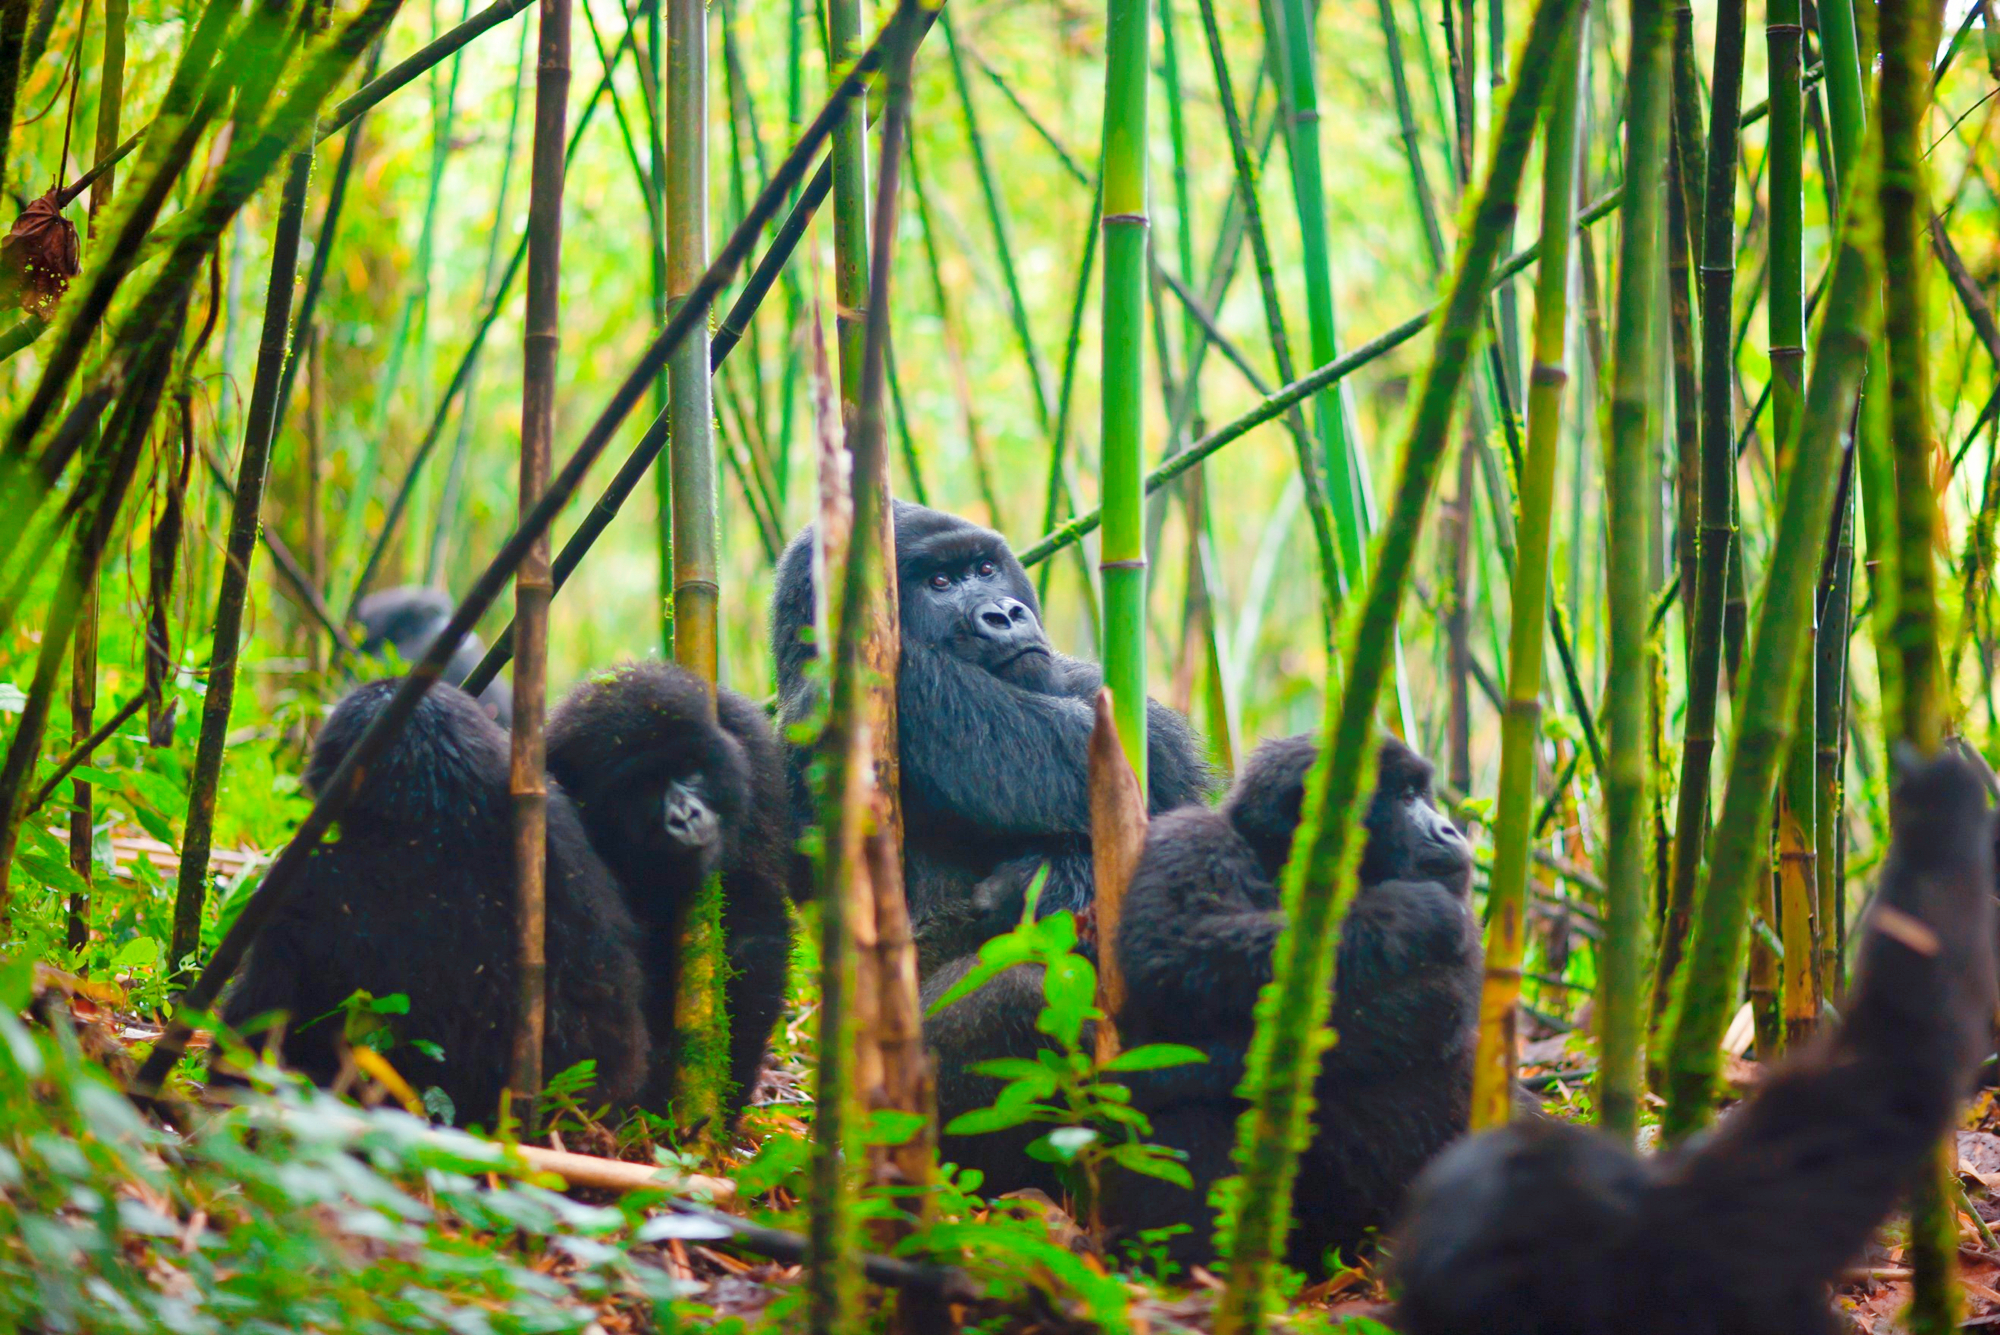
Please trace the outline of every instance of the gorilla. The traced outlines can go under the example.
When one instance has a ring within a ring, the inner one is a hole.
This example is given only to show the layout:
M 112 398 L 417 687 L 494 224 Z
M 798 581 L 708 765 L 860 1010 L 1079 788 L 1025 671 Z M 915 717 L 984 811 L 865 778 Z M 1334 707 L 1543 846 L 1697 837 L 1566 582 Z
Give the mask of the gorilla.
M 393 647 L 403 662 L 411 665 L 420 659 L 446 625 L 455 607 L 451 597 L 441 590 L 422 586 L 401 586 L 375 592 L 361 599 L 353 614 L 363 627 L 362 652 L 381 658 L 386 647 Z M 442 681 L 455 685 L 462 682 L 484 657 L 486 647 L 478 635 L 469 632 L 460 642 L 442 671 Z M 511 726 L 512 685 L 501 675 L 480 692 L 477 700 L 503 729 Z
M 1387 1225 L 1411 1179 L 1468 1121 L 1481 966 L 1478 928 L 1468 903 L 1472 868 L 1469 843 L 1432 802 L 1432 767 L 1400 740 L 1382 741 L 1356 893 L 1341 928 L 1330 1022 L 1338 1040 L 1324 1055 L 1316 1084 L 1315 1132 L 1298 1168 L 1289 1264 L 1316 1273 L 1331 1248 L 1351 1257 L 1370 1231 Z M 1208 1061 L 1127 1077 L 1134 1104 L 1152 1121 L 1151 1142 L 1185 1153 L 1194 1191 L 1154 1178 L 1122 1173 L 1105 1185 L 1104 1217 L 1118 1235 L 1181 1224 L 1191 1227 L 1168 1241 L 1169 1255 L 1184 1265 L 1211 1258 L 1209 1184 L 1232 1174 L 1241 1082 L 1260 988 L 1271 978 L 1273 945 L 1283 924 L 1277 887 L 1301 814 L 1305 779 L 1318 754 L 1315 738 L 1301 736 L 1268 742 L 1255 752 L 1220 809 L 1185 808 L 1153 821 L 1126 897 L 1116 944 L 1128 991 L 1117 1021 L 1125 1045 L 1170 1042 L 1198 1047 Z
M 793 833 L 782 751 L 763 710 L 739 694 L 719 688 L 712 711 L 706 682 L 674 664 L 648 661 L 631 663 L 578 684 L 553 712 L 548 725 L 548 769 L 567 791 L 598 853 L 613 870 L 640 930 L 646 1023 L 654 1041 L 651 1069 L 641 1102 L 650 1109 L 666 1109 L 674 1075 L 679 938 L 686 910 L 707 878 L 719 869 L 723 893 L 722 926 L 730 974 L 724 988 L 730 1031 L 731 1117 L 753 1091 L 770 1035 L 783 1008 L 791 942 L 788 909 Z
M 1416 1183 L 1393 1250 L 1401 1288 L 1396 1325 L 1410 1335 L 1665 1335 L 1835 1331 L 1827 1290 L 1912 1181 L 1953 1115 L 1988 1044 L 1996 995 L 1993 829 L 1982 782 L 1973 768 L 1954 755 L 1920 763 L 1903 756 L 1892 798 L 1892 842 L 1860 941 L 1857 979 L 1842 1026 L 1772 1075 L 1710 1135 L 1649 1160 L 1590 1128 L 1530 1120 L 1472 1138 L 1444 1153 Z
M 431 688 L 341 818 L 335 840 L 314 849 L 298 882 L 262 933 L 223 1007 L 223 1020 L 235 1030 L 276 1011 L 288 1017 L 281 1056 L 320 1084 L 333 1082 L 341 1067 L 342 1004 L 360 988 L 380 997 L 401 992 L 410 1002 L 390 1059 L 415 1088 L 438 1087 L 450 1098 L 458 1122 L 493 1125 L 508 1080 L 518 1001 L 516 886 L 507 736 L 471 697 L 440 682 Z M 547 807 L 547 1003 L 544 1071 L 554 1074 L 588 1059 L 595 1062 L 594 1098 L 621 1104 L 640 1091 L 648 1050 L 636 930 L 611 873 L 597 855 L 566 793 L 552 783 Z M 387 679 L 362 685 L 339 702 L 316 741 L 305 779 L 318 791 L 401 683 Z
M 893 512 L 902 645 L 898 690 L 900 785 L 905 821 L 904 874 L 927 1006 L 972 966 L 979 944 L 1017 922 L 1023 895 L 1037 870 L 1047 867 L 1039 911 L 1074 910 L 1087 922 L 1094 895 L 1086 750 L 1102 675 L 1099 667 L 1056 652 L 1045 635 L 1035 589 L 1001 535 L 955 516 L 897 500 Z M 990 1102 L 995 1083 L 966 1069 L 991 1058 L 1032 1054 L 1044 1041 L 1033 1025 L 1043 1003 L 1039 970 L 1013 970 L 926 1022 L 926 1042 L 939 1053 L 938 1102 L 942 1121 Z M 794 538 L 780 561 L 771 618 L 782 716 L 788 724 L 812 713 L 817 687 L 805 671 L 815 652 L 805 635 L 813 620 L 812 528 Z M 1148 702 L 1148 784 L 1151 809 L 1158 813 L 1203 798 L 1212 779 L 1187 721 L 1158 702 Z M 946 1141 L 948 1158 L 986 1171 L 988 1191 L 1039 1182 L 1037 1168 L 1006 1135 Z M 803 801 L 802 767 L 793 758 L 795 800 Z

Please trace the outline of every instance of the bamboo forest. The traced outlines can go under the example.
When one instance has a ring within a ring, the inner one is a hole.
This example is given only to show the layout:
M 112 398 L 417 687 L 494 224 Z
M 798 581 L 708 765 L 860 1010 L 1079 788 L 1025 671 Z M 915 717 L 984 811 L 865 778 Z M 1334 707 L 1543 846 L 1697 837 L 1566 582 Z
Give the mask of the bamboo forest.
M 1370 1335 L 1930 1335 L 2000 1322 L 2000 0 L 753 0 L 0 0 L 0 1332 L 253 1332 Z

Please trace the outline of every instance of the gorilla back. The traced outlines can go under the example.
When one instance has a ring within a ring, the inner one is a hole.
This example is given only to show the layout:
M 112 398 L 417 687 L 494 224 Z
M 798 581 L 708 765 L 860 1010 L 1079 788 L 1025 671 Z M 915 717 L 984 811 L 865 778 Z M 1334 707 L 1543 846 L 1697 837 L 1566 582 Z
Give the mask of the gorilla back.
M 1859 932 L 1858 978 L 1841 1028 L 1776 1072 L 1709 1136 L 1647 1161 L 1595 1129 L 1529 1121 L 1466 1140 L 1440 1157 L 1415 1187 L 1394 1251 L 1402 1289 L 1396 1325 L 1411 1335 L 1754 1335 L 1834 1331 L 1828 1288 L 1911 1183 L 1952 1116 L 1988 1043 L 1995 998 L 1993 829 L 1981 778 L 1961 759 L 1948 757 L 1905 768 L 1892 799 L 1892 842 L 1874 905 Z
M 1338 1038 L 1323 1058 L 1316 1086 L 1315 1128 L 1295 1184 L 1290 1264 L 1314 1272 L 1329 1248 L 1352 1250 L 1390 1218 L 1409 1182 L 1439 1149 L 1463 1131 L 1468 1116 L 1480 964 L 1477 928 L 1467 903 L 1472 865 L 1469 847 L 1452 823 L 1432 805 L 1430 764 L 1393 738 L 1380 747 L 1358 890 L 1341 929 L 1331 1024 Z M 1254 754 L 1221 809 L 1185 808 L 1154 821 L 1128 892 L 1117 943 L 1128 991 L 1118 1024 L 1126 1044 L 1172 1042 L 1200 1047 L 1209 1062 L 1133 1076 L 1133 1103 L 1152 1119 L 1152 1142 L 1185 1152 L 1195 1190 L 1123 1173 L 1106 1186 L 1105 1217 L 1124 1234 L 1184 1223 L 1169 1249 L 1183 1263 L 1208 1259 L 1212 1219 L 1205 1203 L 1209 1184 L 1232 1173 L 1236 1122 L 1245 1105 L 1236 1094 L 1254 1025 L 1255 999 L 1272 974 L 1272 948 L 1283 923 L 1276 883 L 1287 861 L 1317 745 L 1304 736 L 1267 743 Z
M 508 738 L 469 696 L 442 682 L 433 686 L 345 812 L 334 840 L 312 851 L 299 881 L 262 933 L 225 1005 L 224 1018 L 235 1029 L 274 1011 L 286 1015 L 282 1056 L 319 1083 L 331 1082 L 341 1067 L 339 1007 L 358 989 L 410 999 L 390 1060 L 414 1087 L 438 1086 L 451 1099 L 460 1122 L 492 1123 L 508 1075 L 517 1007 L 516 884 L 508 791 Z M 566 796 L 550 785 L 547 826 L 547 1011 L 544 1070 L 552 1075 L 587 1059 L 596 1062 L 595 1097 L 621 1103 L 638 1090 L 648 1052 L 633 928 L 610 874 L 595 854 Z M 306 780 L 317 791 L 400 683 L 383 680 L 357 688 L 336 707 L 315 745 Z
M 361 651 L 382 658 L 385 647 L 393 647 L 404 664 L 414 664 L 424 655 L 447 624 L 455 604 L 443 590 L 413 585 L 380 590 L 362 598 L 353 613 L 364 629 Z M 459 643 L 442 669 L 441 679 L 456 686 L 468 676 L 485 655 L 485 645 L 476 633 L 468 633 Z M 511 726 L 512 686 L 504 675 L 487 684 L 477 698 L 490 716 L 503 728 Z

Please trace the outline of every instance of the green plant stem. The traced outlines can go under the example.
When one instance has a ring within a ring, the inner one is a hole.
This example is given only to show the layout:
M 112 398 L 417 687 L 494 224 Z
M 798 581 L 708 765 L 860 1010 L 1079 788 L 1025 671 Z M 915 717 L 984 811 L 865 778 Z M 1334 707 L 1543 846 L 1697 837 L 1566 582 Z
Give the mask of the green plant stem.
M 1744 0 L 1718 0 L 1705 173 L 1699 279 L 1701 310 L 1701 463 L 1696 581 L 1688 606 L 1689 650 L 1681 768 L 1676 797 L 1674 855 L 1652 986 L 1653 1049 L 1664 1040 L 1668 1003 L 1693 919 L 1701 850 L 1707 832 L 1731 550 L 1736 542 L 1734 517 L 1735 443 L 1731 332 L 1735 270 L 1735 184 L 1740 143 L 1738 107 L 1741 93 L 1746 20 Z
M 1675 989 L 1665 1076 L 1667 1103 L 1661 1131 L 1669 1143 L 1678 1143 L 1705 1124 L 1712 1112 L 1721 1041 L 1739 981 L 1758 868 L 1764 860 L 1773 785 L 1797 715 L 1797 689 L 1806 664 L 1802 651 L 1819 572 L 1818 554 L 1833 504 L 1841 430 L 1851 411 L 1879 311 L 1868 298 L 1879 281 L 1872 187 L 1859 170 L 1845 193 L 1845 214 L 1805 403 L 1772 537 L 1772 551 L 1793 558 L 1772 560 L 1749 645 L 1721 808 L 1708 836 L 1708 876 L 1699 899 L 1686 959 Z
M 1496 128 L 1484 186 L 1474 196 L 1429 363 L 1421 379 L 1390 512 L 1377 533 L 1371 582 L 1349 609 L 1342 678 L 1330 674 L 1324 732 L 1281 890 L 1288 925 L 1275 950 L 1273 979 L 1261 995 L 1244 1084 L 1249 1104 L 1238 1125 L 1237 1156 L 1245 1174 L 1237 1195 L 1234 1252 L 1216 1323 L 1222 1335 L 1245 1335 L 1263 1328 L 1272 1299 L 1271 1283 L 1289 1223 L 1291 1188 L 1312 1108 L 1312 1089 L 1327 1036 L 1325 1025 L 1339 926 L 1351 896 L 1360 847 L 1355 835 L 1374 747 L 1376 703 L 1393 667 L 1397 613 L 1411 576 L 1416 546 L 1450 434 L 1453 407 L 1470 369 L 1504 236 L 1516 217 L 1519 187 L 1564 37 L 1579 6 L 1572 0 L 1539 0 L 1517 66 L 1521 72 Z
M 1475 1131 L 1503 1125 L 1512 1115 L 1519 996 L 1530 855 L 1535 837 L 1532 819 L 1550 579 L 1552 523 L 1564 393 L 1567 385 L 1566 348 L 1575 168 L 1581 134 L 1583 33 L 1589 11 L 1580 10 L 1558 58 L 1556 88 L 1551 100 L 1544 143 L 1541 237 L 1527 419 L 1525 466 L 1520 479 L 1520 517 L 1512 582 L 1506 706 L 1503 713 L 1499 788 L 1493 824 L 1494 862 L 1488 885 L 1488 912 L 1478 1051 L 1474 1071 L 1471 1124 Z
M 1605 447 L 1606 573 L 1609 637 L 1605 685 L 1606 765 L 1605 937 L 1599 949 L 1599 1119 L 1604 1130 L 1629 1143 L 1637 1133 L 1645 1017 L 1646 901 L 1650 772 L 1646 720 L 1651 503 L 1648 498 L 1648 419 L 1657 360 L 1652 337 L 1664 214 L 1668 112 L 1671 89 L 1671 16 L 1660 0 L 1635 0 L 1632 10 L 1624 159 L 1628 166 L 1622 206 L 1608 440 Z
M 1149 0 L 1108 0 L 1101 204 L 1103 275 L 1101 402 L 1101 454 L 1104 531 L 1100 554 L 1103 606 L 1103 661 L 1120 740 L 1143 793 L 1147 784 L 1146 571 L 1143 512 L 1144 376 L 1148 209 L 1147 167 L 1150 16 Z

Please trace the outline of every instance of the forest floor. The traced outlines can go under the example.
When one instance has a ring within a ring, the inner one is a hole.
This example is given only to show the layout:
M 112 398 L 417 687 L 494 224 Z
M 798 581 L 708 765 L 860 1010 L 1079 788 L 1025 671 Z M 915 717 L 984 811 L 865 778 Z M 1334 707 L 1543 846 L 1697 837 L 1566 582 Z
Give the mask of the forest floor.
M 634 1264 L 656 1267 L 676 1282 L 682 1315 L 754 1326 L 791 1306 L 799 1291 L 800 1267 L 746 1253 L 727 1242 L 675 1235 L 642 1242 L 636 1230 L 624 1256 Z M 755 1198 L 720 1202 L 724 1209 L 769 1223 L 800 1225 L 795 1174 L 773 1187 L 758 1162 L 760 1149 L 787 1143 L 795 1152 L 810 1139 L 810 1124 L 798 1115 L 807 1100 L 805 1066 L 789 1055 L 768 1064 L 734 1147 L 706 1170 L 757 1184 Z M 2000 1253 L 1989 1227 L 2000 1220 L 2000 1093 L 1987 1089 L 1973 1106 L 1959 1135 L 1960 1179 L 1979 1221 L 1961 1212 L 1960 1256 L 1967 1329 L 2000 1326 Z M 994 1209 L 1039 1214 L 1050 1240 L 1066 1247 L 1085 1271 L 1123 1287 L 1126 1319 L 1135 1332 L 1208 1331 L 1220 1280 L 1202 1268 L 1164 1283 L 1110 1273 L 1071 1219 L 1050 1203 L 1002 1202 Z M 115 984 L 79 981 L 45 969 L 38 970 L 33 1018 L 45 1026 L 56 1012 L 65 1017 L 83 1055 L 123 1080 L 160 1031 L 153 1020 L 130 1009 Z M 1882 1231 L 1836 1296 L 1836 1307 L 1850 1330 L 1866 1335 L 1895 1335 L 1911 1290 L 1901 1219 Z M 988 1330 L 1057 1334 L 1093 1326 L 1062 1270 L 1031 1266 L 1014 1270 L 1005 1301 L 962 1312 Z M 525 1240 L 518 1262 L 569 1290 L 573 1302 L 594 1309 L 596 1329 L 607 1335 L 655 1330 L 650 1305 L 591 1281 L 587 1256 Z M 1354 1328 L 1352 1318 L 1385 1318 L 1387 1292 L 1366 1264 L 1296 1293 L 1286 1325 L 1301 1332 Z M 1574 1040 L 1531 1044 L 1523 1073 L 1558 1117 L 1587 1087 L 1588 1057 Z M 167 1247 L 134 1237 L 135 1259 L 162 1283 L 174 1284 L 173 1252 L 194 1250 L 201 1230 L 216 1227 L 197 1210 L 175 1213 L 167 1201 L 159 1204 L 185 1231 Z M 608 1155 L 639 1154 L 602 1130 L 572 1128 L 568 1137 L 552 1136 L 552 1148 Z M 1734 1062 L 1729 1075 L 1740 1090 L 1753 1087 L 1761 1072 L 1754 1062 Z M 796 1014 L 777 1046 L 790 1054 L 810 1018 Z M 570 1193 L 589 1205 L 612 1197 L 587 1191 Z M 490 1246 L 509 1246 L 505 1232 L 491 1235 Z

